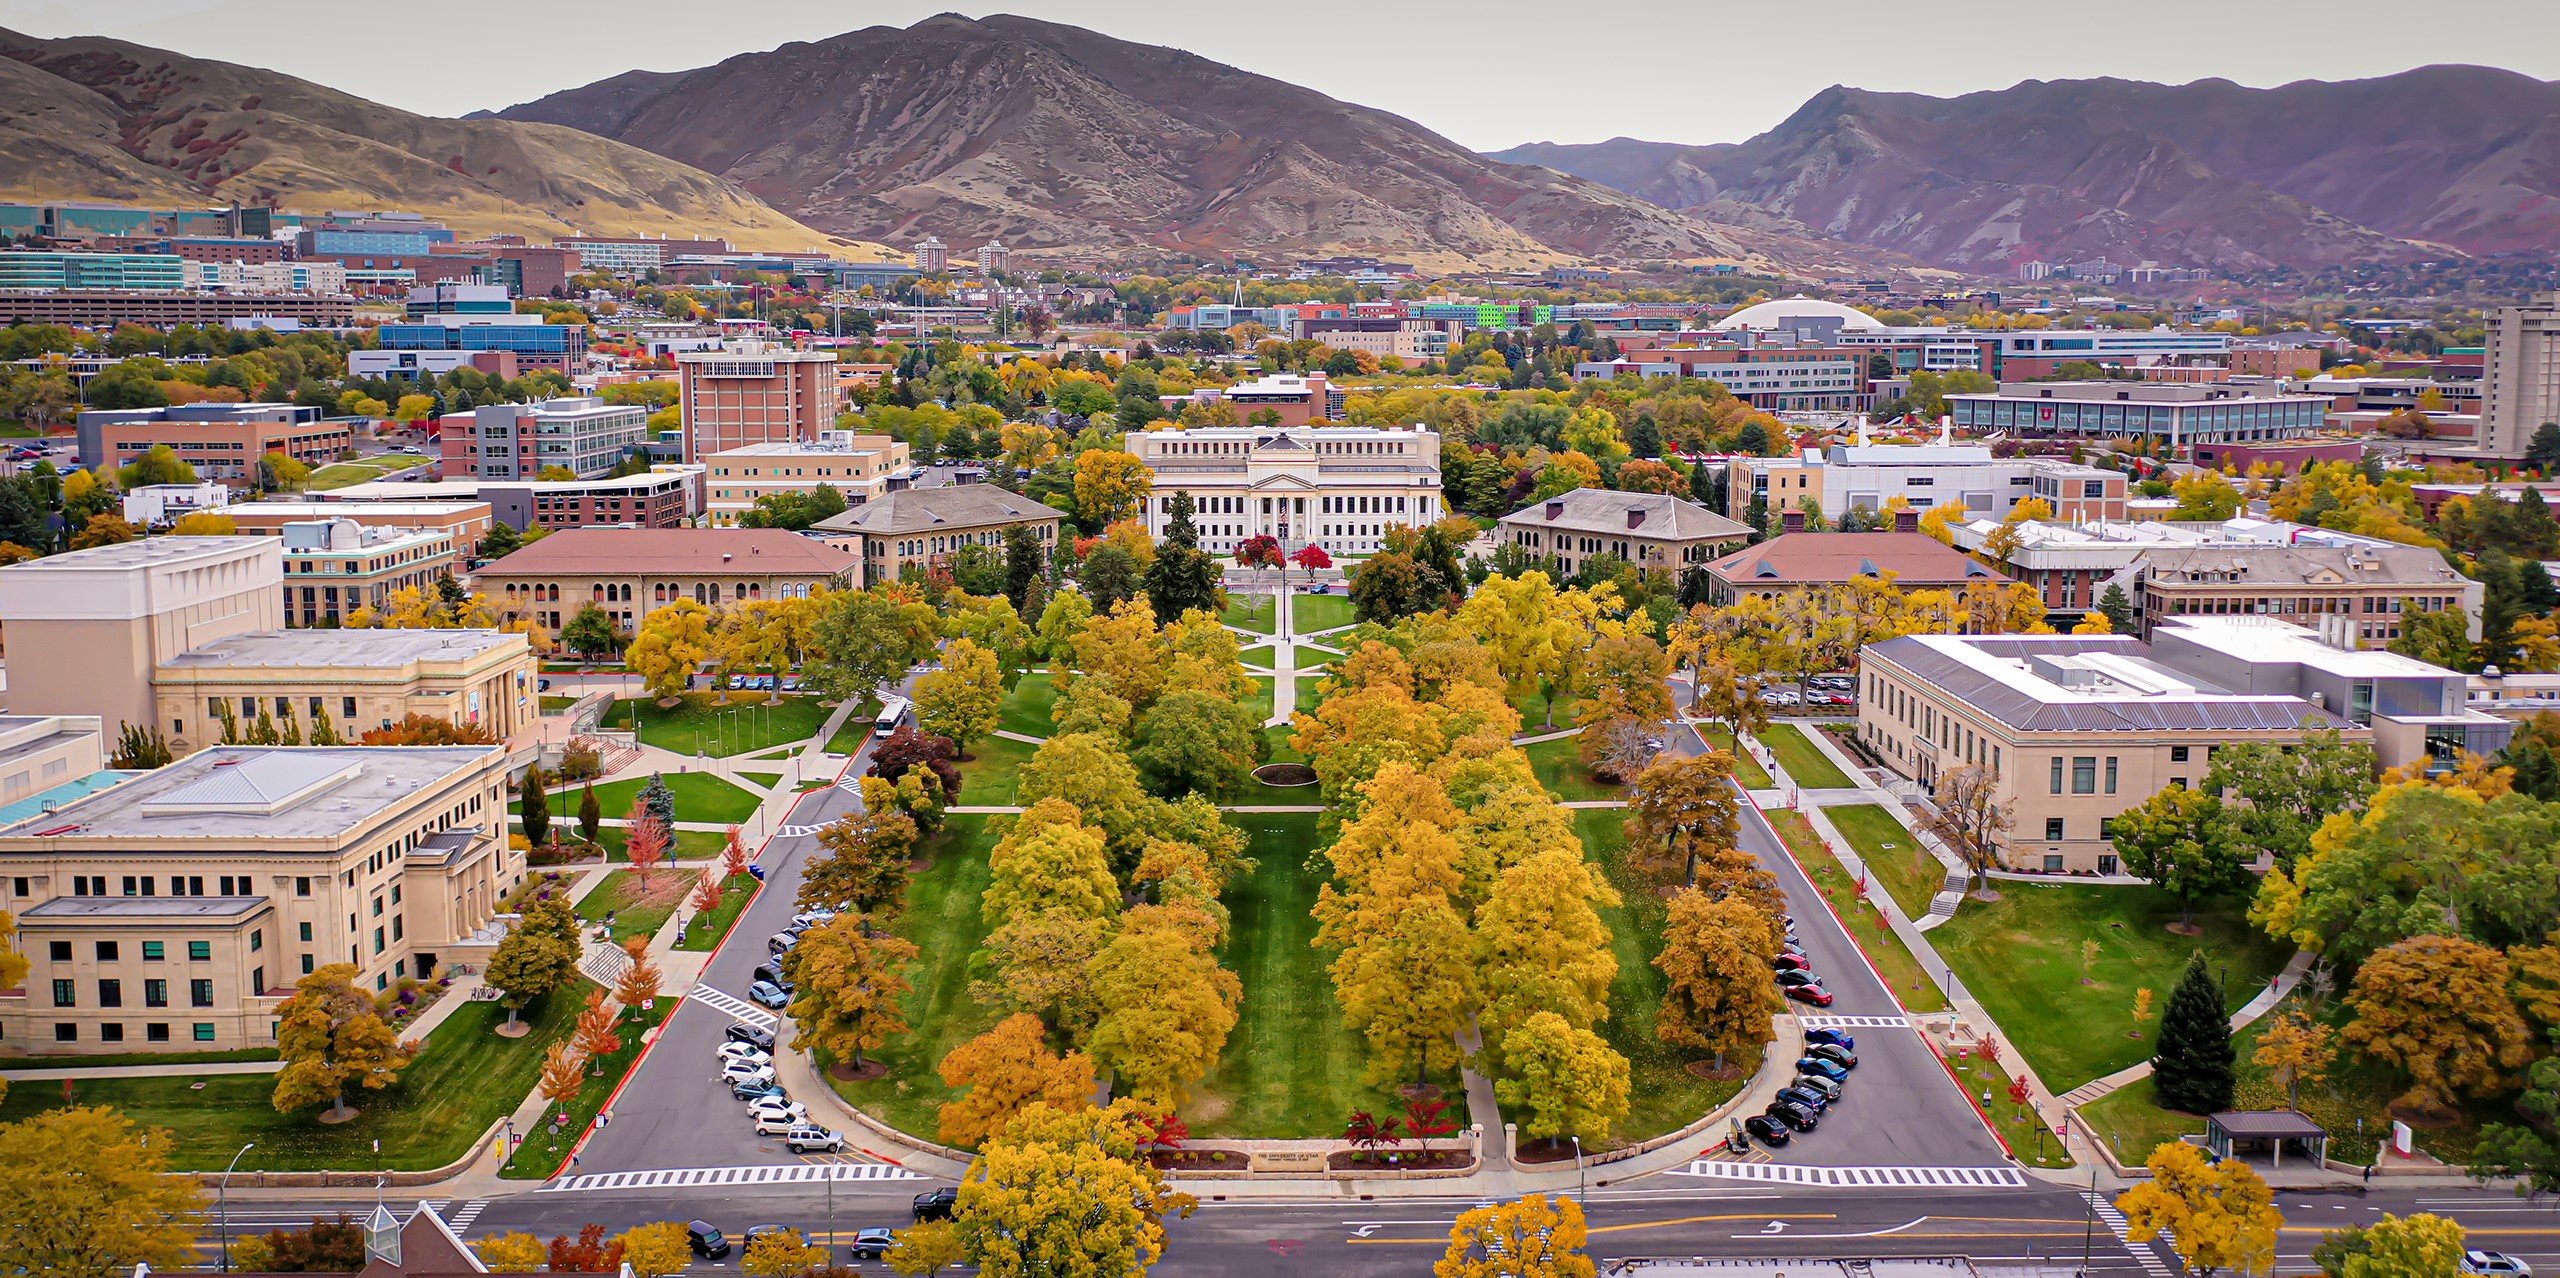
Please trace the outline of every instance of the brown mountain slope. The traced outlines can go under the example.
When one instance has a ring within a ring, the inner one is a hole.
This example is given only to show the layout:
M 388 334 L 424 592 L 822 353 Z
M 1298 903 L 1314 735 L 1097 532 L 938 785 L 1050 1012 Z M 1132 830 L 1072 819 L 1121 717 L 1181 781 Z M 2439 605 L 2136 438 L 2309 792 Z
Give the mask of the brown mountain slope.
M 803 249 L 828 239 L 721 179 L 644 151 L 568 129 L 503 121 L 458 121 L 413 115 L 280 74 L 97 38 L 45 40 L 0 32 L 0 198 L 109 200 L 186 207 L 226 201 L 273 202 L 301 212 L 337 208 L 401 208 L 433 214 L 470 233 L 709 233 L 758 249 Z
M 812 224 L 842 234 L 902 243 L 931 232 L 960 247 L 994 235 L 1019 246 L 1109 249 L 1139 243 L 1203 252 L 1363 250 L 1400 255 L 1462 254 L 1486 264 L 1575 258 L 1753 258 L 1753 237 L 1664 210 L 1599 184 L 1536 167 L 1493 163 L 1406 120 L 1191 55 L 1025 18 L 941 15 L 901 30 L 881 26 L 741 57 L 679 76 L 630 73 L 505 110 L 501 117 L 579 127 L 724 175 Z
M 2032 258 L 2060 261 L 2096 256 L 2248 269 L 2494 252 L 2548 245 L 2560 229 L 2560 88 L 2507 72 L 2475 67 L 2431 67 L 2379 79 L 2250 89 L 2217 79 L 2176 86 L 2109 80 L 2039 82 L 1947 99 L 1830 88 L 1777 127 L 1742 144 L 1692 147 L 1619 139 L 1583 147 L 1532 143 L 1495 158 L 1555 166 L 1677 208 L 1728 200 L 1754 205 L 1835 236 L 1902 250 L 1945 265 L 1992 271 Z

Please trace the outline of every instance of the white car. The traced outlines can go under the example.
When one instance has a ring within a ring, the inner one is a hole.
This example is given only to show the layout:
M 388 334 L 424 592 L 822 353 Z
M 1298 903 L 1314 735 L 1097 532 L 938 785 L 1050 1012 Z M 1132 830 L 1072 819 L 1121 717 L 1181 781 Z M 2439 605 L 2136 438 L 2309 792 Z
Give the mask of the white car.
M 836 917 L 835 911 L 823 909 L 795 913 L 792 920 L 793 927 L 803 930 L 824 926 Z
M 793 1126 L 805 1126 L 810 1122 L 805 1104 L 799 1102 L 768 1098 L 750 1102 L 747 1113 L 759 1126 L 760 1131 L 768 1122 L 783 1124 L 778 1130 L 787 1130 Z
M 808 1123 L 806 1117 L 794 1118 L 785 1113 L 754 1113 L 754 1128 L 757 1134 L 763 1136 L 786 1136 L 795 1131 L 807 1129 Z
M 741 1063 L 756 1066 L 769 1065 L 772 1059 L 770 1053 L 752 1044 L 740 1042 L 724 1042 L 718 1050 L 719 1058 L 724 1066 Z
M 732 1086 L 742 1083 L 767 1084 L 774 1081 L 775 1072 L 770 1064 L 752 1064 L 742 1061 L 725 1064 L 720 1075 L 721 1081 Z
M 2466 1250 L 2460 1266 L 2463 1273 L 2491 1278 L 2532 1278 L 2532 1269 L 2526 1262 L 2517 1257 L 2503 1253 L 2480 1250 Z

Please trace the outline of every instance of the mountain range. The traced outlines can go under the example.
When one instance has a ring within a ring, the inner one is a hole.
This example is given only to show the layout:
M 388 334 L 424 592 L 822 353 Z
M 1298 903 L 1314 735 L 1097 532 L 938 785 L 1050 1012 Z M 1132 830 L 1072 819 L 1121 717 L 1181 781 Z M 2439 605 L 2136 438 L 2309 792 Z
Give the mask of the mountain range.
M 431 213 L 467 233 L 717 234 L 745 247 L 780 250 L 824 245 L 829 237 L 773 208 L 730 181 L 660 156 L 568 128 L 508 121 L 440 119 L 401 111 L 290 76 L 101 38 L 39 39 L 0 29 L 0 200 L 99 201 L 179 208 L 225 203 L 277 203 L 300 210 L 395 208 Z
M 1717 218 L 1745 206 L 1819 236 L 1900 252 L 1948 268 L 1997 274 L 2031 258 L 2057 262 L 2095 258 L 2250 270 L 2396 262 L 2547 249 L 2560 238 L 2560 85 L 2481 66 L 2432 66 L 2381 78 L 2252 89 L 2219 79 L 2174 86 L 2109 79 L 2022 83 L 2009 89 L 1945 98 L 1830 87 L 1774 128 L 1741 144 L 1686 146 L 1621 138 L 1585 146 L 1535 143 L 1496 153 L 1494 158 L 1573 172 L 1666 207 Z

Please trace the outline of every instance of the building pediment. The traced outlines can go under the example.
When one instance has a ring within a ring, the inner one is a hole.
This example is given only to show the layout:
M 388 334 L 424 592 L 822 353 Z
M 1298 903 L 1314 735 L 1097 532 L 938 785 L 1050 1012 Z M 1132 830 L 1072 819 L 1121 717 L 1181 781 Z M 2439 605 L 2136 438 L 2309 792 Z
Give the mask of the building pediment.
M 1319 486 L 1310 479 L 1297 474 L 1283 473 L 1263 477 L 1252 481 L 1249 486 L 1254 491 L 1287 490 L 1314 492 Z

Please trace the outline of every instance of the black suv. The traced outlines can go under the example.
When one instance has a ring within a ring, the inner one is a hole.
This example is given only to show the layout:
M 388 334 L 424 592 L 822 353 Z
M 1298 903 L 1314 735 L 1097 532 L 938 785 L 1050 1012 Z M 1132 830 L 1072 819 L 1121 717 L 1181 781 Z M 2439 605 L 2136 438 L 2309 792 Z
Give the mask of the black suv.
M 726 1041 L 747 1044 L 769 1053 L 775 1049 L 776 1039 L 775 1031 L 758 1026 L 740 1022 L 727 1027 Z
M 955 1214 L 958 1195 L 956 1188 L 941 1188 L 914 1197 L 912 1205 L 913 1219 L 917 1222 L 952 1220 Z
M 717 1227 L 701 1220 L 689 1221 L 686 1227 L 689 1246 L 694 1253 L 707 1259 L 719 1259 L 727 1257 L 733 1249 Z

